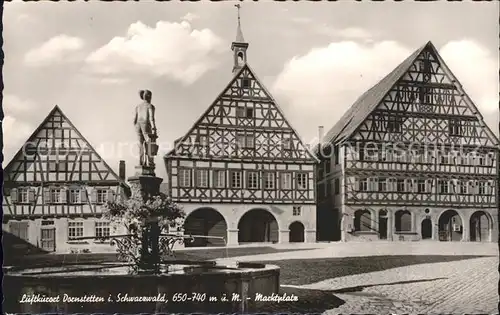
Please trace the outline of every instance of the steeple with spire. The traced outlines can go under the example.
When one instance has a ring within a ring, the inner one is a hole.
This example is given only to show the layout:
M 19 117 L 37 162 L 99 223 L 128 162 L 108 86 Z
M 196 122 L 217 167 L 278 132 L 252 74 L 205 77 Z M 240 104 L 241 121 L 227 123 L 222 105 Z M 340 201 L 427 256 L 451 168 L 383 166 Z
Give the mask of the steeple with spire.
M 239 3 L 235 5 L 238 11 L 238 22 L 237 27 L 236 40 L 232 43 L 231 48 L 233 52 L 234 58 L 234 63 L 232 72 L 235 74 L 243 67 L 247 60 L 246 52 L 249 44 L 245 42 L 241 28 L 240 13 L 240 9 L 241 7 Z

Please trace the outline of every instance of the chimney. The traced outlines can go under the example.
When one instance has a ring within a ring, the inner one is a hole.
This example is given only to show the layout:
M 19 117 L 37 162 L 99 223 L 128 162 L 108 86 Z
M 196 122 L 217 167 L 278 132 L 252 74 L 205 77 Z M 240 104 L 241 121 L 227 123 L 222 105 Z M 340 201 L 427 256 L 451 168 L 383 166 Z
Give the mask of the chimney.
M 125 180 L 126 178 L 126 167 L 125 162 L 124 160 L 120 160 L 119 163 L 119 175 L 120 179 Z
M 318 129 L 318 143 L 321 144 L 323 143 L 324 131 L 324 126 L 319 126 Z

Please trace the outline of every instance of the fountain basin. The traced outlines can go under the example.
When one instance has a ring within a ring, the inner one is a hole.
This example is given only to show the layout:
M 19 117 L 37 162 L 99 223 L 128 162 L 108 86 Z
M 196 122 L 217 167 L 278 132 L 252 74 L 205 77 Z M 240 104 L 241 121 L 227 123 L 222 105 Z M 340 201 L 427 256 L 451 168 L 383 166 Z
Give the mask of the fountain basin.
M 168 266 L 168 273 L 156 274 L 141 274 L 133 275 L 128 273 L 128 267 L 124 264 L 101 264 L 70 266 L 4 270 L 4 311 L 11 313 L 146 313 L 185 313 L 200 312 L 215 313 L 254 312 L 255 299 L 256 293 L 267 297 L 279 292 L 279 267 L 273 265 L 245 264 L 226 265 L 194 264 L 172 264 Z

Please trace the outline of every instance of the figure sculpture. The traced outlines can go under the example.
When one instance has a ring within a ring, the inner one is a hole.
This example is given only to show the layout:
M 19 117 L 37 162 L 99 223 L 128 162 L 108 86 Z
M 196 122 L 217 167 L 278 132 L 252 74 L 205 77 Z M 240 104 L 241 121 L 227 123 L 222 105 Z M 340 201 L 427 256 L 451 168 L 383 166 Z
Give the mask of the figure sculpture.
M 140 162 L 140 166 L 143 167 L 154 169 L 154 156 L 156 155 L 157 145 L 156 146 L 157 133 L 155 121 L 155 107 L 151 104 L 152 94 L 150 90 L 140 90 L 139 94 L 143 102 L 136 106 L 135 113 L 134 124 L 137 134 L 139 142 Z

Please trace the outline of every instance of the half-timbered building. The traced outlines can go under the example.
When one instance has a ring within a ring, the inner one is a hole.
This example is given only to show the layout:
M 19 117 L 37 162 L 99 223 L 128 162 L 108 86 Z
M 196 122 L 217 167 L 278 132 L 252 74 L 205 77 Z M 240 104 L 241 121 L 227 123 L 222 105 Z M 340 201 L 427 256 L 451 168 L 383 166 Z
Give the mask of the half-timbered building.
M 129 189 L 125 182 L 125 162 L 121 161 L 118 176 L 100 156 L 64 114 L 59 107 L 55 106 L 6 167 L 4 171 L 3 202 L 3 217 L 2 228 L 4 232 L 12 234 L 10 238 L 29 243 L 46 251 L 53 252 L 88 251 L 92 252 L 105 250 L 111 246 L 98 241 L 72 241 L 72 238 L 87 236 L 106 236 L 113 232 L 113 228 L 108 221 L 102 219 L 102 205 L 108 200 L 124 197 L 128 194 Z
M 183 207 L 187 215 L 184 228 L 184 234 L 222 237 L 229 244 L 256 242 L 316 242 L 316 216 L 314 172 L 317 161 L 287 120 L 282 110 L 247 62 L 248 43 L 244 41 L 238 16 L 237 36 L 231 47 L 234 55 L 233 77 L 205 112 L 184 135 L 175 142 L 175 148 L 165 156 L 170 196 Z M 200 246 L 223 245 L 225 241 L 201 237 L 185 246 Z
M 321 145 L 316 148 L 317 155 L 321 160 L 317 173 L 318 215 L 318 240 L 380 240 L 408 241 L 420 240 L 461 241 L 497 241 L 498 235 L 497 195 L 498 165 L 498 139 L 485 123 L 479 111 L 430 41 L 416 51 L 379 82 L 360 97 L 334 126 L 322 138 Z

